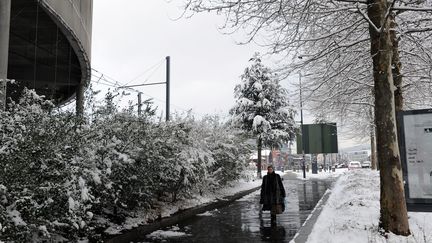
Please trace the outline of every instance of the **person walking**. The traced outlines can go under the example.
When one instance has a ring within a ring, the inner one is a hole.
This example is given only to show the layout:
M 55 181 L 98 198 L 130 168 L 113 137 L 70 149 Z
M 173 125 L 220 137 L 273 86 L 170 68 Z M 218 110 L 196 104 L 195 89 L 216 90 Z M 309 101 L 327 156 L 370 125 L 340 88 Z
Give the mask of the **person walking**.
M 267 168 L 267 175 L 264 176 L 262 181 L 260 197 L 260 204 L 263 204 L 262 211 L 270 211 L 271 215 L 271 224 L 274 225 L 276 224 L 276 214 L 281 214 L 285 209 L 284 201 L 286 194 L 282 182 L 280 175 L 275 173 L 274 168 L 271 164 Z

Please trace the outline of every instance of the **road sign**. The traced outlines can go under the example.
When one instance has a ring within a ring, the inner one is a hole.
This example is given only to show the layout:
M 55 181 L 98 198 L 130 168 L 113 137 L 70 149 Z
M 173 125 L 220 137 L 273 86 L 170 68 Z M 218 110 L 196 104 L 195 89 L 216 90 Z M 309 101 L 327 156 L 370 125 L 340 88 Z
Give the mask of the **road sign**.
M 326 123 L 324 124 L 307 124 L 303 125 L 303 131 L 305 139 L 303 144 L 304 148 L 304 153 L 307 154 L 333 153 L 338 153 L 337 130 L 336 123 Z M 302 154 L 302 136 L 298 134 L 297 139 L 297 154 Z

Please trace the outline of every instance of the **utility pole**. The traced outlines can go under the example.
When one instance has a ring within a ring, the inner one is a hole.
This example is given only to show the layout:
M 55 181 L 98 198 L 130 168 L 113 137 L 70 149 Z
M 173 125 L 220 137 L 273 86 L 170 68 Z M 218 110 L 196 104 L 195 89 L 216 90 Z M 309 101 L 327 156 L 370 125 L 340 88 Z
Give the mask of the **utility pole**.
M 166 121 L 169 121 L 170 119 L 170 56 L 167 56 L 166 59 Z
M 6 108 L 6 96 L 7 78 L 8 60 L 9 46 L 10 22 L 11 0 L 0 0 L 0 109 L 3 110 Z
M 299 76 L 300 94 L 300 114 L 301 122 L 300 120 L 301 126 L 301 133 L 302 139 L 301 137 L 302 155 L 302 162 L 303 178 L 306 178 L 305 163 L 305 158 L 304 143 L 304 139 L 305 139 L 303 135 L 304 135 L 303 120 L 303 110 L 302 93 L 301 76 L 301 72 L 299 72 Z
M 142 93 L 140 92 L 138 92 L 138 116 L 141 116 L 142 112 L 142 99 L 141 97 Z
M 164 82 L 146 83 L 142 84 L 123 86 L 117 88 L 128 88 L 144 86 L 156 85 L 165 84 L 166 86 L 166 121 L 170 121 L 170 86 L 170 56 L 166 56 L 166 81 Z M 141 108 L 142 104 L 141 99 L 141 92 L 138 92 L 138 113 L 140 116 L 141 112 Z

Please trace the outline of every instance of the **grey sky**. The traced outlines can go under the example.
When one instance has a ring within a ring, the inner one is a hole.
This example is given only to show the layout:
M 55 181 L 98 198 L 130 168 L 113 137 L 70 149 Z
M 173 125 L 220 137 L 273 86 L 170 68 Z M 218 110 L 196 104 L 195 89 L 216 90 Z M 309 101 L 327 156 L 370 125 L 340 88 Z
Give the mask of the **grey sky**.
M 210 13 L 197 15 L 189 19 L 172 20 L 181 15 L 181 10 L 177 5 L 182 1 L 178 0 L 169 3 L 164 0 L 94 0 L 92 55 L 92 67 L 122 83 L 134 84 L 158 82 L 165 82 L 165 56 L 171 56 L 171 112 L 181 112 L 191 109 L 198 117 L 207 114 L 215 114 L 226 115 L 234 103 L 233 90 L 254 52 L 265 51 L 256 45 L 237 45 L 236 41 L 244 40 L 240 34 L 230 35 L 224 35 L 217 29 L 223 22 L 223 18 Z M 153 97 L 160 114 L 165 111 L 165 85 L 158 85 L 135 88 L 146 94 L 145 98 Z M 340 136 L 340 146 L 352 145 L 353 141 L 343 140 Z M 132 82 L 137 76 L 155 65 L 159 69 L 153 69 Z M 305 110 L 305 123 L 311 123 L 313 118 Z M 136 103 L 136 93 L 132 93 L 124 100 L 132 100 Z M 96 89 L 106 90 L 106 86 L 96 85 Z M 282 82 L 287 87 L 287 80 Z M 298 110 L 297 105 L 290 99 Z M 296 75 L 293 80 L 298 80 Z M 343 130 L 339 128 L 339 134 Z M 269 61 L 265 64 L 271 65 Z
M 234 85 L 239 82 L 239 77 L 246 66 L 249 58 L 258 50 L 257 46 L 236 44 L 234 38 L 241 39 L 239 36 L 223 35 L 218 29 L 223 20 L 221 17 L 210 14 L 202 14 L 189 19 L 172 20 L 182 12 L 177 6 L 180 1 L 169 3 L 163 0 L 94 0 L 92 67 L 110 76 L 123 83 L 127 83 L 157 63 L 162 64 L 146 82 L 160 82 L 165 80 L 165 65 L 163 61 L 166 55 L 171 56 L 172 71 L 171 76 L 171 110 L 193 109 L 196 114 L 226 113 L 234 102 L 233 93 Z M 165 105 L 161 100 L 165 99 L 165 88 L 162 84 L 158 86 L 149 86 L 137 88 L 144 93 L 156 98 L 155 102 L 159 109 L 165 109 Z M 143 83 L 149 76 L 150 72 L 129 84 L 136 84 Z M 137 95 L 133 94 L 130 99 Z

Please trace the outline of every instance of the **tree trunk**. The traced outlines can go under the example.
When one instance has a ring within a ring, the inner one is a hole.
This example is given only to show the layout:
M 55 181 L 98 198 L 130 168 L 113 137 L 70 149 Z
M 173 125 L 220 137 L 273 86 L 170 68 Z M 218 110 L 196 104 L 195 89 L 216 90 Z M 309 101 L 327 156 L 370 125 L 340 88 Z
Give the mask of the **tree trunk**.
M 395 110 L 396 114 L 403 110 L 403 104 L 404 102 L 402 90 L 402 80 L 401 67 L 402 65 L 400 61 L 398 46 L 399 48 L 399 40 L 396 33 L 397 24 L 395 18 L 395 13 L 391 13 L 389 16 L 390 22 L 390 36 L 392 43 L 392 69 L 393 81 L 395 88 L 394 94 L 395 98 Z M 400 124 L 396 119 L 397 131 L 400 131 Z M 399 137 L 398 138 L 399 145 L 400 144 Z
M 377 130 L 377 153 L 379 162 L 380 174 L 380 190 L 381 194 L 380 203 L 381 208 L 380 213 L 380 226 L 386 231 L 390 231 L 398 235 L 410 235 L 405 199 L 399 151 L 396 128 L 395 106 L 394 93 L 394 86 L 392 74 L 392 59 L 393 51 L 392 42 L 389 29 L 390 25 L 386 13 L 389 6 L 386 0 L 368 0 L 368 16 L 372 22 L 380 31 L 377 31 L 371 24 L 369 29 L 371 40 L 371 53 L 373 61 L 373 68 L 375 99 L 375 119 Z
M 389 16 L 390 26 L 390 36 L 392 43 L 392 69 L 393 81 L 395 88 L 396 88 L 394 92 L 395 100 L 395 111 L 398 112 L 403 110 L 403 105 L 404 99 L 403 101 L 402 86 L 402 82 L 401 67 L 402 65 L 400 61 L 398 46 L 399 48 L 399 41 L 396 35 L 396 31 L 397 25 L 395 18 L 395 13 L 391 13 Z
M 262 178 L 261 171 L 262 162 L 261 160 L 262 144 L 262 140 L 260 136 L 257 140 L 258 159 L 257 168 L 257 176 L 258 178 Z

